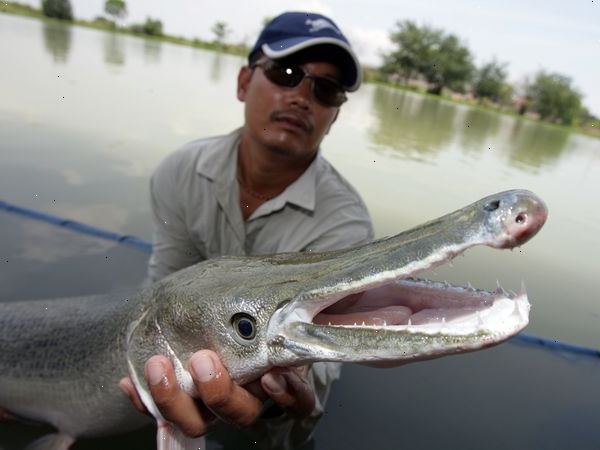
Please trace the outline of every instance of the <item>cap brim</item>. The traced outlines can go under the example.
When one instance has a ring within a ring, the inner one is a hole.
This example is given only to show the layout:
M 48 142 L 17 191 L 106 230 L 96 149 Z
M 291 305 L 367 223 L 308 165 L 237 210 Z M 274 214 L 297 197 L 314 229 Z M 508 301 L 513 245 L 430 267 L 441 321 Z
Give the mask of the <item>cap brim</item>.
M 356 56 L 349 45 L 339 39 L 327 37 L 309 38 L 302 37 L 298 38 L 293 38 L 277 41 L 270 44 L 263 44 L 261 48 L 262 52 L 271 59 L 278 59 L 286 57 L 305 49 L 311 47 L 324 44 L 336 46 L 344 50 L 348 58 L 347 68 L 350 72 L 343 74 L 342 86 L 349 92 L 356 91 L 360 86 L 362 79 L 361 67 Z

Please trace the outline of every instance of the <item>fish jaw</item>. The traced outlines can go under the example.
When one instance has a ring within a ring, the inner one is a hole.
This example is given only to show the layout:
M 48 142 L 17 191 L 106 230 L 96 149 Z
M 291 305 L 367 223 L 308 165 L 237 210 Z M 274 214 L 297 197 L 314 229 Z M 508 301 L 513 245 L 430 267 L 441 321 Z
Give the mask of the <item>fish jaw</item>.
M 524 287 L 519 294 L 509 293 L 500 288 L 493 292 L 423 280 L 403 279 L 365 292 L 351 301 L 345 300 L 331 313 L 319 313 L 308 321 L 305 313 L 289 316 L 277 325 L 278 332 L 273 333 L 271 341 L 280 348 L 279 354 L 285 359 L 303 362 L 330 361 L 366 363 L 383 366 L 391 366 L 476 350 L 499 344 L 519 332 L 528 324 L 530 305 Z M 283 366 L 290 361 L 278 361 Z M 281 318 L 274 317 L 274 324 Z
M 343 265 L 347 273 L 336 274 L 338 281 L 304 292 L 275 313 L 269 324 L 268 340 L 278 358 L 276 364 L 284 365 L 319 360 L 365 362 L 389 361 L 400 363 L 474 350 L 497 344 L 516 334 L 527 325 L 530 306 L 524 288 L 520 294 L 510 294 L 499 288 L 496 293 L 411 279 L 422 272 L 448 262 L 471 247 L 481 245 L 503 249 L 516 247 L 527 241 L 539 231 L 547 219 L 547 210 L 543 201 L 529 191 L 515 190 L 492 195 L 452 213 L 391 238 L 371 243 L 371 250 L 348 256 L 349 263 Z M 355 268 L 366 255 L 371 266 L 360 270 Z M 433 319 L 432 312 L 439 311 L 440 321 Z M 379 316 L 393 318 L 378 323 Z

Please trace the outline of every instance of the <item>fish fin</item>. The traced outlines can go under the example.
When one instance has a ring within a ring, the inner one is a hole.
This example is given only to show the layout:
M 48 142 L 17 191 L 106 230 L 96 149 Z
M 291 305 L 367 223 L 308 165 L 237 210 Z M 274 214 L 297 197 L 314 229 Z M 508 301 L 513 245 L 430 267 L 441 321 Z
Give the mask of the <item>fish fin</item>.
M 167 422 L 159 422 L 157 430 L 157 450 L 206 450 L 205 440 L 204 437 L 192 438 L 185 436 L 178 428 Z
M 69 435 L 61 433 L 54 433 L 52 434 L 46 435 L 36 440 L 27 446 L 25 450 L 68 450 L 75 441 L 75 439 Z

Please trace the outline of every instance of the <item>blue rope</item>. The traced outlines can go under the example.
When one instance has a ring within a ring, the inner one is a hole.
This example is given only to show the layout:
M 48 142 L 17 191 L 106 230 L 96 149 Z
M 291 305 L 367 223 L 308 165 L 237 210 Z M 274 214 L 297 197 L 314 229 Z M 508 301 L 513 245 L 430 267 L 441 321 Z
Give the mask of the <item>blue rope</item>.
M 542 346 L 552 350 L 562 351 L 570 353 L 583 355 L 600 358 L 600 350 L 577 345 L 563 342 L 555 339 L 549 339 L 523 333 L 518 334 L 510 340 L 536 346 Z
M 27 208 L 22 207 L 0 200 L 0 209 L 32 219 L 63 227 L 84 234 L 104 239 L 118 242 L 146 253 L 151 253 L 153 244 L 133 236 L 119 234 L 114 232 L 102 229 L 89 225 L 50 214 Z
M 14 205 L 4 201 L 0 200 L 0 209 L 32 219 L 63 227 L 81 233 L 108 240 L 111 240 L 129 246 L 146 253 L 151 253 L 152 249 L 152 243 L 133 236 L 125 235 L 120 234 L 68 219 L 35 210 Z M 521 333 L 510 340 L 538 347 L 544 347 L 548 349 L 600 358 L 600 350 L 563 342 L 556 340 Z

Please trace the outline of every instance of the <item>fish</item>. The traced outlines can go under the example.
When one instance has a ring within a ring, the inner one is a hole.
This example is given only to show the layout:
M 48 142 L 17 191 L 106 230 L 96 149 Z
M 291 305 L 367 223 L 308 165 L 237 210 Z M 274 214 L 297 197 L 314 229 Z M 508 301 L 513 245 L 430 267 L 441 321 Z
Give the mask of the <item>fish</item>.
M 235 382 L 243 385 L 256 379 L 273 367 L 309 364 L 320 361 L 355 362 L 383 368 L 486 348 L 510 339 L 528 324 L 530 305 L 524 286 L 518 294 L 500 288 L 485 290 L 422 279 L 422 273 L 447 263 L 474 245 L 507 250 L 522 245 L 534 236 L 546 222 L 548 211 L 542 199 L 528 190 L 512 190 L 490 195 L 463 208 L 395 235 L 352 248 L 325 252 L 304 252 L 242 257 L 225 256 L 201 262 L 178 271 L 130 296 L 106 295 L 0 303 L 0 407 L 21 418 L 53 425 L 57 432 L 42 438 L 35 448 L 67 449 L 78 438 L 104 436 L 132 430 L 148 423 L 149 418 L 137 412 L 118 388 L 119 379 L 129 374 L 141 399 L 158 424 L 157 449 L 188 449 L 201 447 L 201 441 L 188 438 L 164 420 L 153 401 L 144 377 L 144 363 L 155 354 L 165 355 L 173 362 L 180 387 L 191 395 L 197 395 L 187 364 L 191 355 L 202 348 L 216 351 Z

